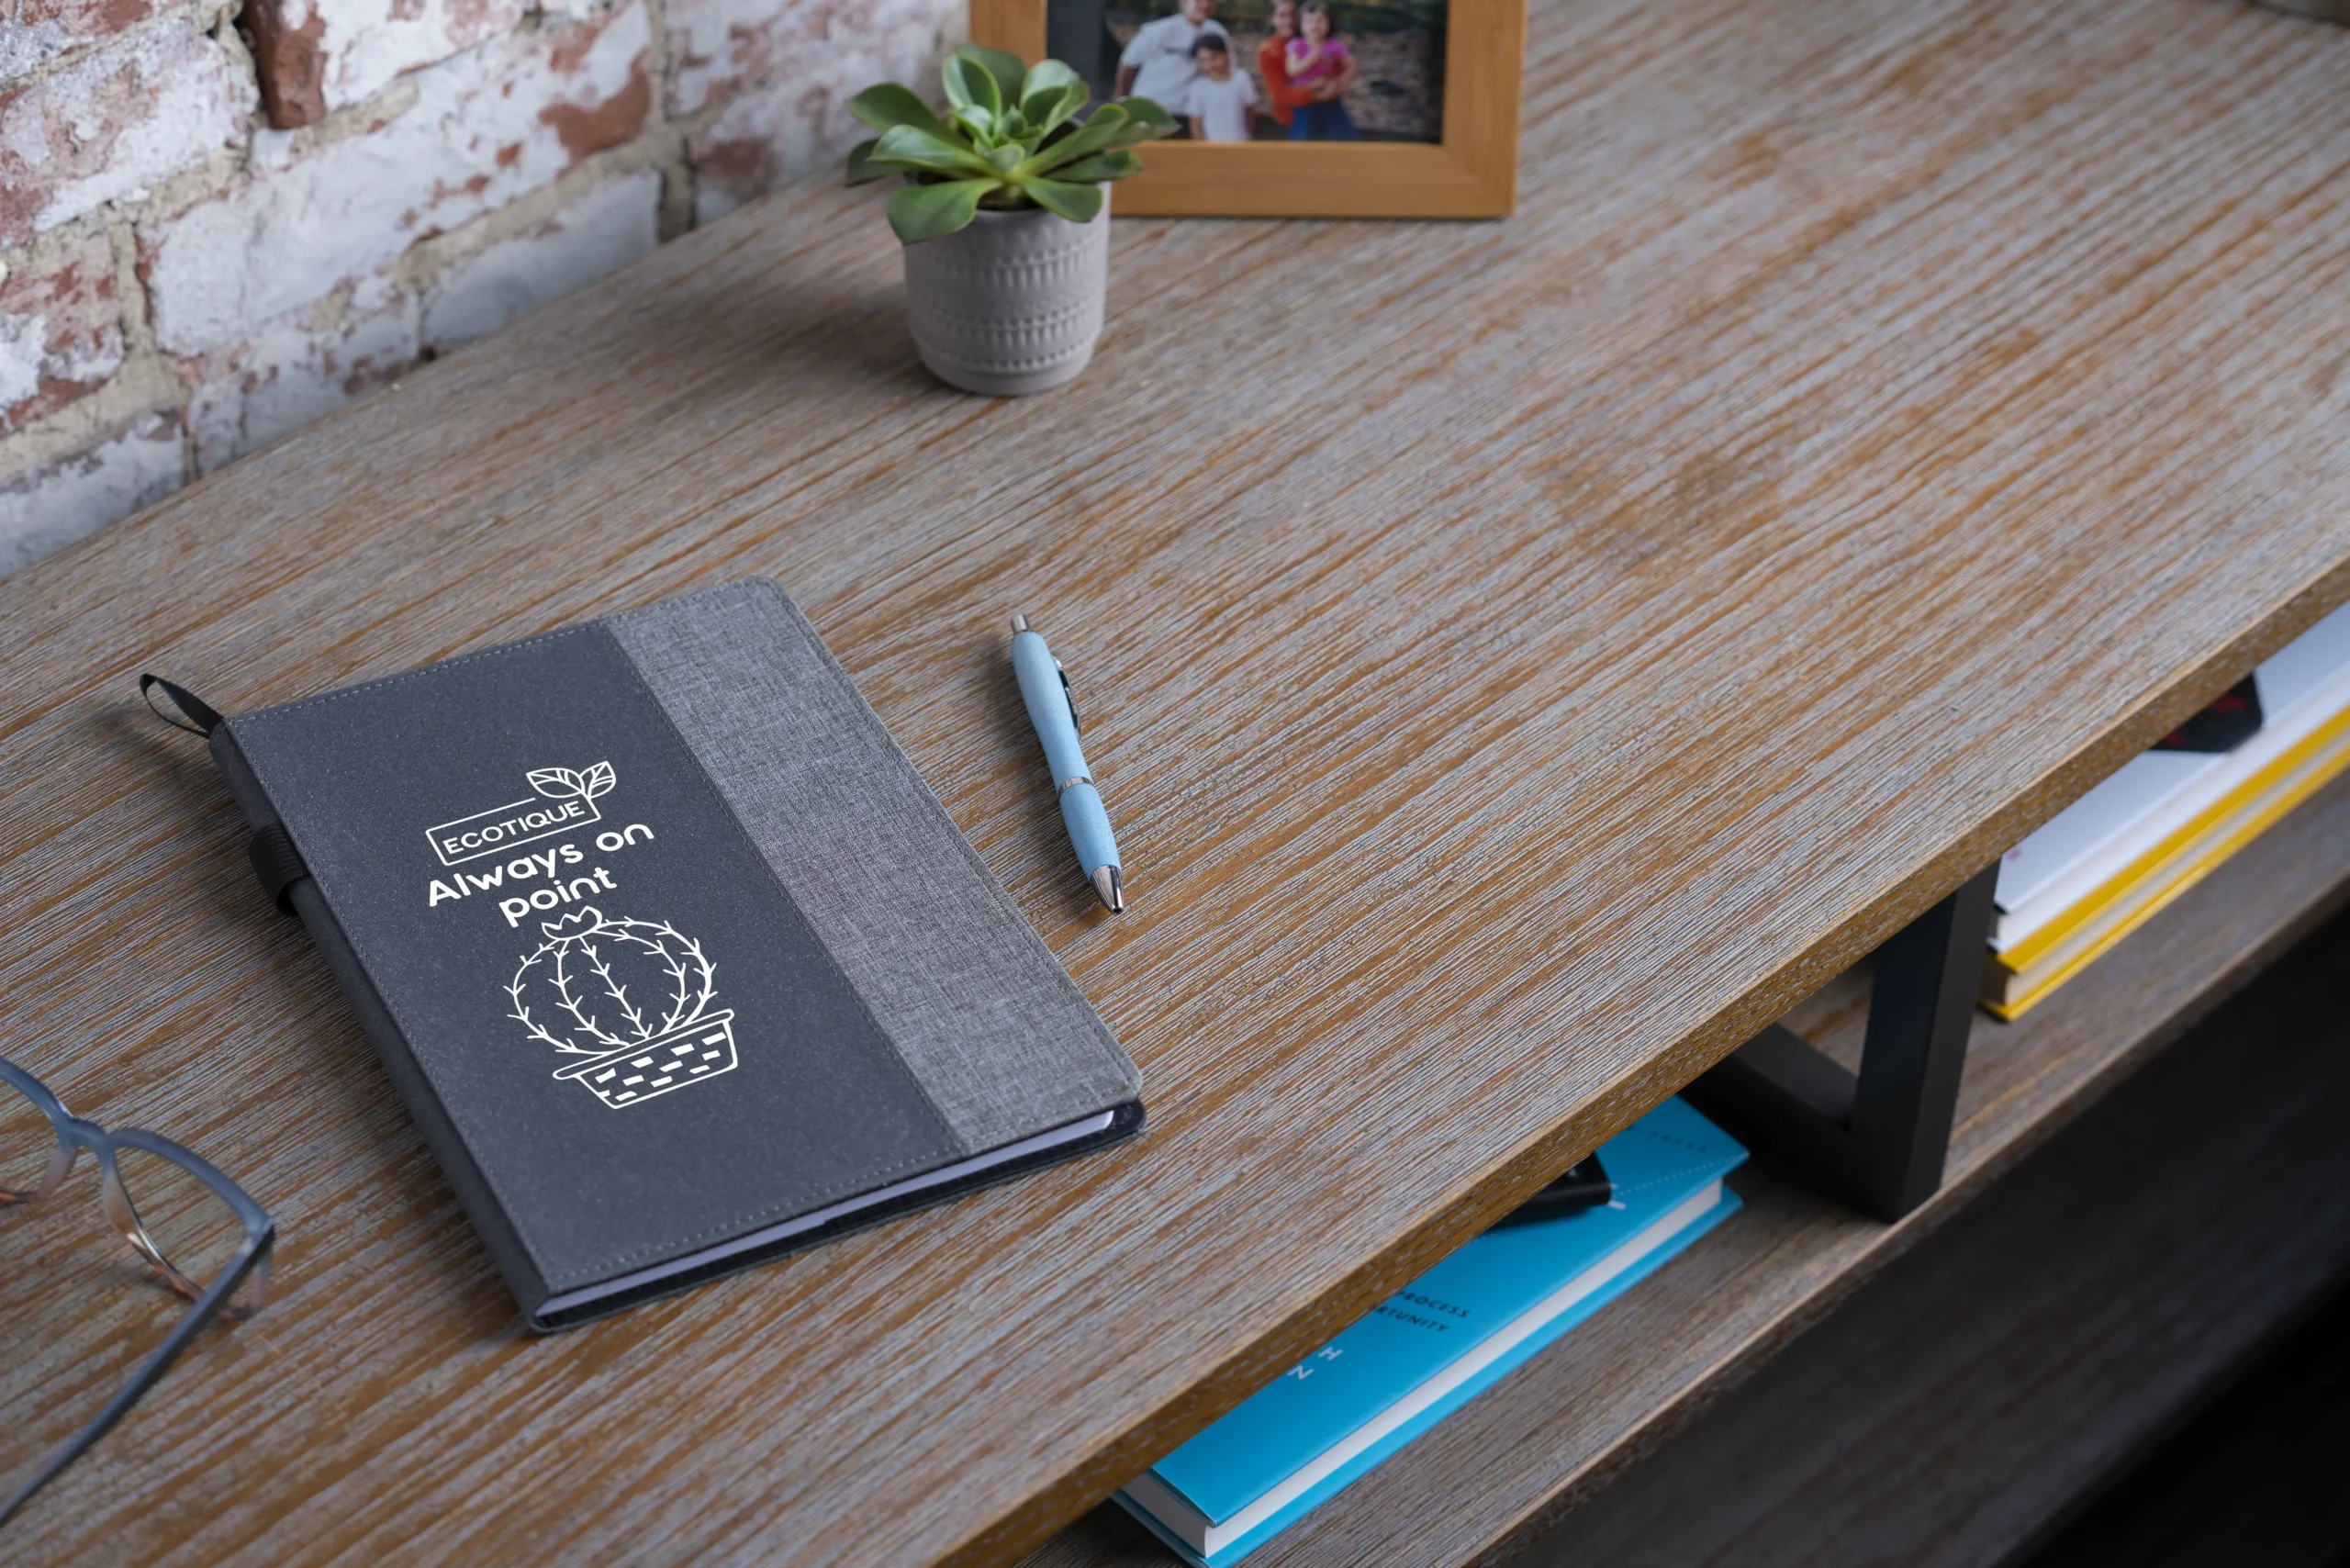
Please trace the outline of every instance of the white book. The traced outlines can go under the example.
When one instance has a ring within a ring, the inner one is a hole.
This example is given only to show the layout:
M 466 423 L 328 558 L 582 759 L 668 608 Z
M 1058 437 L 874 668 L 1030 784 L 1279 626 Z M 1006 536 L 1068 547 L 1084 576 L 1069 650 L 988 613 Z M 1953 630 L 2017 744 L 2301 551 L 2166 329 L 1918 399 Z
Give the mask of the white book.
M 2350 705 L 2350 607 L 2344 605 L 2258 667 L 2256 678 L 2265 719 L 2261 731 L 2225 755 L 2150 751 L 2125 765 L 2003 857 L 1999 872 L 1991 948 L 2003 953 L 2066 913 L 2155 845 L 2192 821 Z

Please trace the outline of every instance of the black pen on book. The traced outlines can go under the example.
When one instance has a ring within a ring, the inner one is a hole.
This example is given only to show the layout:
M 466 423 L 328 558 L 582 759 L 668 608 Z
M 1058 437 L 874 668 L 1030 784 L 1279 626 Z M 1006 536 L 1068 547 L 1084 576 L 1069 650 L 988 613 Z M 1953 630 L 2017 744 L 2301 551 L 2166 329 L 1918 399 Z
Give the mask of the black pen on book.
M 1595 1152 L 1540 1190 L 1518 1208 L 1496 1222 L 1494 1228 L 1558 1218 L 1609 1204 L 1615 1197 L 1613 1183 Z

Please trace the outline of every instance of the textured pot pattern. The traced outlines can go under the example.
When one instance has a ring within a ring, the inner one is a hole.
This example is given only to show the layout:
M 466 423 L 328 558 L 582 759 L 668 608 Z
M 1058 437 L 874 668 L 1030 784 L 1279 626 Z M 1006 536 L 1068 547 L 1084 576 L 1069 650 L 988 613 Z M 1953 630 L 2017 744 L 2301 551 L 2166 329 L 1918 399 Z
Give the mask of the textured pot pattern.
M 978 213 L 972 225 L 956 233 L 903 247 L 910 325 L 923 361 L 940 379 L 963 389 L 992 396 L 1046 390 L 1075 378 L 1088 364 L 1103 321 L 1108 263 L 1109 205 L 1106 187 L 1103 207 L 1091 222 L 1080 226 L 1044 210 Z

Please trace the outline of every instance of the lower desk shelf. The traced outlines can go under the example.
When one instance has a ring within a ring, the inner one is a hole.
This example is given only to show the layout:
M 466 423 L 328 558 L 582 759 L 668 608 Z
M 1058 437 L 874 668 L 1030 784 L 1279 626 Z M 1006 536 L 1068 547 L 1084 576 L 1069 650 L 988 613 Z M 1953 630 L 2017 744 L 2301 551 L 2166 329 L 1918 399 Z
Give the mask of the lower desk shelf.
M 1385 1568 L 1472 1562 L 1508 1547 L 1657 1444 L 1713 1397 L 1741 1380 L 1879 1268 L 1937 1226 L 2350 897 L 2350 777 L 2322 790 L 2020 1023 L 1975 1020 L 1943 1189 L 1900 1224 L 1869 1222 L 1818 1194 L 1765 1156 L 1731 1179 L 1748 1208 L 1663 1270 L 1248 1560 L 1251 1568 L 1374 1562 Z M 1107 1504 L 1032 1553 L 1023 1568 L 1157 1568 L 1173 1559 Z M 1798 1012 L 1812 1039 L 1831 1056 L 1855 1057 L 1861 1007 L 1838 1007 L 1832 995 Z

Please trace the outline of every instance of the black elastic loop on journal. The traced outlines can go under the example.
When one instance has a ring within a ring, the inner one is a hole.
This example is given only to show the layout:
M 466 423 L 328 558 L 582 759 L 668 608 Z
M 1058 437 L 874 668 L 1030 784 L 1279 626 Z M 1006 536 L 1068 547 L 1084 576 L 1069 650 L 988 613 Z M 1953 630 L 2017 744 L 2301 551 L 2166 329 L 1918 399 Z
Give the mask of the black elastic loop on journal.
M 142 673 L 138 680 L 142 698 L 158 717 L 190 733 L 207 737 L 222 722 L 222 715 L 183 686 L 151 673 Z M 175 717 L 156 704 L 151 689 L 159 687 L 185 717 Z
M 283 824 L 274 823 L 256 831 L 249 845 L 249 858 L 267 897 L 285 914 L 296 913 L 289 893 L 293 884 L 311 875 Z

